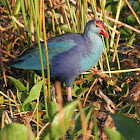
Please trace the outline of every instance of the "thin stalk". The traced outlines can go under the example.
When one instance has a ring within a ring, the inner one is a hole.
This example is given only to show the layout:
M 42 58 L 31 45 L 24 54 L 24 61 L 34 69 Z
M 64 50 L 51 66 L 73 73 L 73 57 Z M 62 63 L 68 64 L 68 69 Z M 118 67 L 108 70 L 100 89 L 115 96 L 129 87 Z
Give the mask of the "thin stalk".
M 108 25 L 107 21 L 105 17 L 105 13 L 103 5 L 103 4 L 102 0 L 100 6 L 101 4 L 101 8 L 103 13 L 103 18 L 107 25 L 109 32 L 111 36 L 112 39 L 112 37 L 111 32 L 108 26 Z M 119 71 L 121 68 L 120 67 L 120 63 L 117 51 L 116 47 L 114 42 L 113 42 L 116 55 L 116 56 L 118 67 Z
M 96 7 L 94 1 L 95 0 L 91 0 L 91 3 L 92 11 L 95 15 L 95 16 L 98 20 L 98 17 Z M 102 67 L 101 63 L 99 59 L 99 65 L 102 71 L 103 71 L 103 65 Z
M 40 36 L 41 37 L 42 37 L 42 33 L 41 35 L 43 28 L 42 30 L 43 26 L 43 10 L 44 12 L 43 6 L 44 2 L 43 4 L 43 0 L 40 0 L 40 9 L 39 22 Z
M 27 27 L 27 22 L 26 18 L 25 7 L 24 2 L 25 1 L 21 0 L 21 7 L 23 16 L 24 22 L 25 27 Z M 26 32 L 28 43 L 28 47 L 30 47 L 30 42 L 29 44 L 30 40 L 27 30 Z
M 68 18 L 68 16 L 67 16 L 65 8 L 64 7 L 64 12 L 65 16 L 68 26 L 70 32 L 72 32 Z
M 137 69 L 131 69 L 121 70 L 109 71 L 105 71 L 101 73 L 118 73 L 129 72 L 140 71 L 140 68 L 135 68 Z
M 7 0 L 6 1 L 6 5 L 8 9 L 10 16 L 12 16 L 11 8 L 10 7 L 7 1 Z M 13 24 L 18 35 L 19 34 L 20 35 L 19 31 L 18 30 L 17 26 L 14 20 L 12 19 Z M 24 45 L 21 38 L 19 36 L 19 40 L 22 47 L 24 48 Z
M 83 15 L 84 19 L 83 18 L 84 22 L 84 27 L 86 25 L 87 21 L 86 8 L 86 4 L 87 0 L 84 0 L 83 3 L 83 13 L 84 11 Z
M 103 50 L 105 50 L 105 54 L 107 66 L 109 71 L 110 71 L 110 67 L 109 63 L 110 59 L 110 54 L 108 57 L 106 49 Z M 103 1 L 100 1 L 101 8 L 103 13 L 103 17 L 104 21 L 106 21 L 107 24 L 107 21 L 105 17 L 104 7 L 105 5 L 105 3 L 103 7 Z M 109 51 L 109 43 L 108 39 L 106 39 L 106 43 L 107 47 L 106 47 Z M 115 94 L 115 89 L 113 89 L 113 93 Z M 105 44 L 104 39 L 102 39 L 104 44 Z M 109 73 L 109 74 L 111 78 L 111 73 Z M 119 63 L 118 63 L 118 67 L 119 67 Z M 120 61 L 116 61 L 118 62 L 119 62 Z M 108 24 L 106 25 L 108 26 Z M 118 56 L 117 54 L 116 56 Z M 108 29 L 109 29 L 110 28 L 108 28 Z M 104 46 L 104 48 L 105 48 L 105 47 Z M 116 48 L 116 47 L 115 46 L 115 48 Z M 111 81 L 112 81 L 112 80 L 111 79 Z
M 118 55 L 117 49 L 115 43 L 113 41 L 113 44 L 116 56 L 118 67 L 119 71 L 121 69 L 120 65 L 120 61 Z M 112 39 L 111 31 L 110 31 L 108 23 L 107 24 L 108 30 L 111 37 Z M 105 18 L 104 20 L 107 22 L 107 20 Z
M 59 32 L 59 34 L 62 34 L 59 24 L 59 23 L 56 16 L 55 11 L 56 10 L 52 9 L 53 14 L 58 28 Z M 50 6 L 53 7 L 52 0 L 49 0 Z
M 108 38 L 105 38 L 106 44 L 106 48 L 108 53 L 110 50 L 109 46 L 109 42 Z M 110 55 L 108 56 L 109 58 L 110 61 Z
M 95 136 L 95 140 L 98 140 L 98 127 L 96 117 L 94 116 L 93 120 L 94 118 L 94 130 Z
M 77 33 L 79 31 L 78 27 L 78 23 L 75 12 L 76 12 L 75 9 L 75 7 L 73 7 L 73 14 L 74 18 L 77 28 Z
M 43 3 L 42 7 L 42 11 L 43 11 L 42 15 L 43 23 L 43 28 L 44 42 L 46 55 L 46 59 L 47 71 L 48 87 L 48 91 L 49 101 L 51 100 L 50 85 L 50 72 L 49 63 L 48 54 L 47 41 L 46 35 L 45 24 L 45 20 L 44 7 L 44 0 L 42 0 L 42 5 Z
M 26 85 L 27 89 L 26 90 L 28 94 L 29 92 L 29 72 L 31 71 L 27 70 L 27 84 Z
M 115 50 L 116 56 L 118 67 L 119 71 L 121 69 L 120 64 L 120 62 L 117 51 L 115 44 L 114 42 L 113 45 Z
M 38 107 L 39 103 L 39 97 L 37 100 L 37 107 L 36 111 L 37 123 L 37 136 L 39 133 L 39 115 L 38 111 L 39 111 Z M 39 140 L 39 138 L 37 139 Z
M 44 70 L 43 61 L 42 57 L 42 53 L 40 39 L 39 31 L 39 27 L 37 23 L 36 14 L 35 15 L 34 4 L 32 0 L 31 3 L 31 4 L 33 12 L 35 23 L 37 36 L 39 51 L 40 57 L 41 69 L 42 75 L 42 79 L 45 79 Z M 45 87 L 45 83 L 44 81 L 43 86 L 44 97 L 45 105 L 46 115 L 48 118 L 48 111 L 47 104 L 46 91 Z
M 74 32 L 77 33 L 77 31 L 74 20 L 71 10 L 69 0 L 66 0 L 68 8 L 70 15 L 73 25 L 74 29 Z
M 37 4 L 39 4 L 38 0 L 34 0 L 35 10 L 36 17 L 37 23 L 38 25 L 39 23 L 39 5 Z
M 105 46 L 105 41 L 102 35 L 102 42 L 103 40 L 105 54 L 107 66 L 107 67 L 110 72 L 110 67 L 109 63 L 110 59 L 109 60 L 110 56 L 110 54 L 108 57 L 107 50 L 109 50 L 109 42 L 107 38 L 106 40 L 106 44 Z M 105 4 L 103 7 L 103 1 L 100 2 L 102 3 L 100 3 L 102 11 L 104 16 L 103 17 L 104 20 L 106 20 L 105 18 L 104 9 Z M 111 78 L 111 73 L 110 76 Z
M 103 67 L 100 60 L 99 61 L 99 65 L 101 69 L 101 71 L 103 71 Z
M 79 14 L 80 18 L 81 31 L 82 33 L 84 31 L 83 22 L 82 9 L 82 4 L 81 0 L 79 0 L 79 10 L 80 16 Z
M 53 33 L 56 34 L 55 26 L 54 19 L 54 15 L 52 15 L 52 23 Z
M 120 13 L 121 10 L 122 0 L 119 0 L 118 8 L 117 9 L 116 18 L 115 18 L 118 22 Z M 114 30 L 112 33 L 112 37 L 110 43 L 111 48 L 113 45 L 115 34 Z M 115 23 L 113 29 L 116 30 L 117 26 Z
M 110 66 L 108 56 L 105 45 L 104 39 L 101 40 L 103 40 L 104 48 L 104 49 L 106 60 L 108 70 L 110 71 Z M 110 76 L 111 78 L 111 74 L 109 74 Z M 103 39 L 103 36 L 102 37 Z
M 135 68 L 137 69 L 131 69 L 121 70 L 107 71 L 102 71 L 103 74 L 114 73 L 124 73 L 129 72 L 140 71 L 140 68 Z M 84 72 L 81 74 L 92 74 L 94 72 Z
M 27 27 L 27 22 L 26 18 L 25 9 L 24 1 L 22 0 L 21 1 L 21 7 L 23 16 L 24 22 L 25 27 Z M 29 69 L 27 72 L 27 85 L 26 83 L 27 87 L 27 94 L 29 91 Z M 28 47 L 30 47 L 30 38 L 27 31 L 26 32 L 28 43 Z
M 29 37 L 31 41 L 32 35 L 32 17 L 33 15 L 31 3 L 29 2 L 28 4 L 30 9 L 29 10 L 30 14 L 29 21 Z M 30 41 L 29 44 L 31 44 Z M 33 40 L 34 40 L 34 39 L 33 38 Z
M 79 1 L 77 1 L 77 5 L 75 13 L 76 13 L 77 25 L 77 32 L 80 33 L 80 12 L 79 5 Z
M 80 13 L 80 16 L 81 18 L 80 18 L 81 32 L 83 33 L 84 32 L 84 28 L 86 23 L 86 20 L 84 20 L 84 17 L 85 15 L 83 17 L 84 11 L 83 11 L 83 5 L 82 5 L 82 1 L 81 0 L 79 0 L 79 9 L 80 10 L 79 13 Z M 80 76 L 82 80 L 85 77 L 82 75 Z M 80 87 L 82 87 L 82 83 L 80 84 Z M 83 1 L 84 3 L 86 3 Z M 85 19 L 86 19 L 86 18 Z
M 110 66 L 109 61 L 110 63 L 108 56 L 106 47 L 104 47 L 104 49 L 106 60 L 108 70 L 110 71 Z M 110 72 L 109 74 L 110 78 L 112 76 Z M 113 93 L 115 94 L 115 89 L 113 89 Z M 104 39 L 101 40 L 103 40 L 103 44 L 105 44 Z M 111 81 L 112 83 L 112 80 Z M 109 84 L 108 85 L 109 87 Z
M 95 0 L 91 0 L 91 3 L 92 11 L 95 15 L 95 19 L 96 17 L 98 20 L 98 16 L 96 8 L 94 1 Z
M 109 51 L 109 40 L 110 39 L 106 38 L 105 39 L 106 44 L 105 42 L 106 45 L 105 46 L 107 50 L 104 51 L 107 51 L 107 54 Z M 106 0 L 102 1 L 101 0 L 101 5 L 102 11 L 104 14 L 105 3 L 106 5 Z M 107 55 L 109 63 L 110 61 L 110 54 Z M 105 15 L 105 13 L 103 17 L 104 21 L 106 21 Z M 102 40 L 103 40 L 103 39 L 102 38 Z M 109 67 L 110 67 L 110 66 L 109 65 Z
M 78 104 L 78 108 L 80 113 L 81 122 L 81 126 L 82 130 L 83 140 L 86 140 L 87 124 L 85 120 L 86 116 L 84 110 L 82 108 L 82 104 L 79 100 Z

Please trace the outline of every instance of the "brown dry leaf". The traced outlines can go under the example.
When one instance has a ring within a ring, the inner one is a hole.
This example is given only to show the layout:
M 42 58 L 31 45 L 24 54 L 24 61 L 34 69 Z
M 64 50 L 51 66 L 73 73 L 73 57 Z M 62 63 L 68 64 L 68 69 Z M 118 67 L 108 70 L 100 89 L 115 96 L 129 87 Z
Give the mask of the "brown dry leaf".
M 130 91 L 129 96 L 128 94 L 127 100 L 129 100 L 133 103 L 135 103 L 135 108 L 138 115 L 140 116 L 140 80 Z
M 127 98 L 128 99 L 132 102 L 138 102 L 140 99 L 140 80 L 130 91 L 130 92 Z
M 116 129 L 114 122 L 111 116 L 109 114 L 104 125 L 104 128 L 110 128 L 114 130 Z M 105 131 L 103 131 L 102 135 L 102 139 L 104 140 L 108 140 L 108 137 Z
M 96 90 L 95 91 L 95 95 L 104 100 L 107 105 L 108 110 L 112 113 L 114 114 L 116 110 L 116 108 L 112 100 L 108 97 L 99 89 L 98 89 Z
M 139 101 L 135 103 L 135 105 L 136 111 L 140 118 L 140 99 Z

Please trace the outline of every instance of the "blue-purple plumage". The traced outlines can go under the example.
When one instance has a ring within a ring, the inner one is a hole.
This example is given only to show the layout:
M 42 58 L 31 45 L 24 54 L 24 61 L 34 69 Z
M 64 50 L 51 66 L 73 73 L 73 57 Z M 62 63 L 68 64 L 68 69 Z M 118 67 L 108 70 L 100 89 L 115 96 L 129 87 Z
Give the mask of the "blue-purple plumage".
M 86 26 L 83 34 L 75 33 L 71 33 L 57 36 L 57 37 L 52 38 L 47 41 L 48 53 L 50 68 L 50 72 L 51 78 L 53 78 L 62 82 L 66 82 L 67 87 L 71 87 L 72 84 L 77 76 L 81 74 L 82 72 L 90 70 L 97 63 L 100 58 L 103 51 L 103 44 L 99 34 L 102 29 L 99 25 L 97 27 L 98 23 L 102 25 L 104 27 L 102 22 L 98 20 L 92 20 L 88 22 Z M 17 59 L 12 62 L 10 66 L 22 69 L 29 69 L 34 70 L 40 75 L 41 75 L 41 71 L 40 58 L 39 54 L 38 47 L 37 45 L 34 45 L 23 52 Z M 43 61 L 45 68 L 45 72 L 46 70 L 46 60 L 44 42 L 41 43 L 42 49 Z

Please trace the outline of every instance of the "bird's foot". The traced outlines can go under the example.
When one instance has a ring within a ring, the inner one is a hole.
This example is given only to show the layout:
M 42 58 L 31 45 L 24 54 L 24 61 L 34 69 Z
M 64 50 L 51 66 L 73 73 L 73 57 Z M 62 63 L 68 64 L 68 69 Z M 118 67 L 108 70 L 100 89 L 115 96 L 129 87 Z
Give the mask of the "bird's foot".
M 67 99 L 69 101 L 73 101 L 71 93 L 71 87 L 68 87 L 67 90 L 68 90 Z
M 68 102 L 73 101 L 72 97 L 67 97 Z
M 54 85 L 51 89 L 51 97 L 53 102 L 56 102 L 55 93 L 55 88 Z

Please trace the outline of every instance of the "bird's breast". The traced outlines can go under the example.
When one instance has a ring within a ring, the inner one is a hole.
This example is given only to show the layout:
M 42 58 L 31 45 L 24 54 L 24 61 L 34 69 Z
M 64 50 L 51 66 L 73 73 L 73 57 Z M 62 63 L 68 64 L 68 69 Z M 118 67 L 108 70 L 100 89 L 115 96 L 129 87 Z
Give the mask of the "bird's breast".
M 87 71 L 94 67 L 99 60 L 103 52 L 103 44 L 101 38 L 98 36 L 97 36 L 93 38 L 88 40 L 88 42 L 87 46 L 88 52 L 87 51 L 85 56 L 81 58 L 80 65 L 81 68 L 83 72 Z

